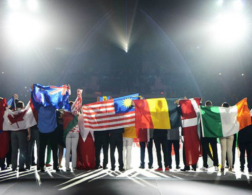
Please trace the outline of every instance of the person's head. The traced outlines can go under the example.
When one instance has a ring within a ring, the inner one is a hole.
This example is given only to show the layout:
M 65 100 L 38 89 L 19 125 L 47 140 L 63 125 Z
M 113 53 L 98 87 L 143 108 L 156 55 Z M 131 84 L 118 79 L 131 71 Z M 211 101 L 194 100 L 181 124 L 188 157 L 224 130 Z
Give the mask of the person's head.
M 73 104 L 73 101 L 71 101 L 69 102 L 70 106 L 71 108 Z
M 24 102 L 20 101 L 19 100 L 16 104 L 16 109 L 19 110 L 23 109 L 24 107 Z
M 223 102 L 222 105 L 222 107 L 229 107 L 229 104 L 227 102 Z
M 208 107 L 212 106 L 212 102 L 209 100 L 208 99 L 205 103 L 205 106 Z
M 0 96 L 0 101 L 3 100 L 2 96 L 1 98 Z

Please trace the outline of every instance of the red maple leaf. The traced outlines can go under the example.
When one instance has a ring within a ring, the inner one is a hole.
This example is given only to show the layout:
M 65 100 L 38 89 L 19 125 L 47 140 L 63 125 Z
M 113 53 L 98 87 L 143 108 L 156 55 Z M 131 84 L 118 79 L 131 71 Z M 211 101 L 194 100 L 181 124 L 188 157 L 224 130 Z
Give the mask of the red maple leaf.
M 18 128 L 19 128 L 18 122 L 20 122 L 24 120 L 23 118 L 27 111 L 27 110 L 24 111 L 14 115 L 13 116 L 9 114 L 8 116 L 7 116 L 11 124 L 11 125 L 15 123 L 16 123 Z

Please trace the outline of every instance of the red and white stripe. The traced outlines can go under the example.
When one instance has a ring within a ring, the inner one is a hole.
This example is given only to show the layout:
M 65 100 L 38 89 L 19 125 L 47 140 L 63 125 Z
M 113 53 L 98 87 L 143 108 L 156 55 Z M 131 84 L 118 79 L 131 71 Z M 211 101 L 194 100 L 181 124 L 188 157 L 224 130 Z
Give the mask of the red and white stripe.
M 115 113 L 114 102 L 113 100 L 108 100 L 108 101 L 92 103 L 92 104 L 85 105 L 82 107 L 84 122 L 84 126 L 86 130 L 91 130 L 100 131 L 109 130 L 127 127 L 134 126 L 135 124 L 135 111 L 125 113 L 117 114 Z

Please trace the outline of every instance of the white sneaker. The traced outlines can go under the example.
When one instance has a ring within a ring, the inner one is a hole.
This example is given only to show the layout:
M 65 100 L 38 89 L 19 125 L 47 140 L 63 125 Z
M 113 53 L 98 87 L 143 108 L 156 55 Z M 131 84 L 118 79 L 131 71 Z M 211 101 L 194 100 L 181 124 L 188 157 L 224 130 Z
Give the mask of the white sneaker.
M 204 167 L 202 167 L 201 170 L 204 171 L 208 171 L 208 168 Z
M 218 172 L 219 170 L 218 166 L 215 166 L 215 171 Z

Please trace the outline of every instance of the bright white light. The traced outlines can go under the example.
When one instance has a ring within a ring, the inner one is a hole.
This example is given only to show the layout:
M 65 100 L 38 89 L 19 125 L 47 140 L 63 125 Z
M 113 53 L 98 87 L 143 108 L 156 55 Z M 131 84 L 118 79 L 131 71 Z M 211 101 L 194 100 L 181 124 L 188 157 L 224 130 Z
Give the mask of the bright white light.
M 223 0 L 218 0 L 217 5 L 221 6 L 223 4 Z
M 30 10 L 35 11 L 38 9 L 38 1 L 36 0 L 27 0 L 27 5 Z
M 20 8 L 21 4 L 20 0 L 8 0 L 8 5 L 9 3 L 10 8 L 15 9 L 16 9 Z
M 244 76 L 244 73 L 242 73 L 242 76 Z
M 35 43 L 41 39 L 45 33 L 45 27 L 42 22 L 41 22 L 32 16 L 22 13 L 14 13 L 10 15 L 9 14 L 9 18 L 7 18 L 6 31 L 8 37 L 12 43 L 18 46 L 24 47 L 25 46 L 30 46 L 30 45 Z
M 243 4 L 241 0 L 235 0 L 233 3 L 233 4 L 235 8 L 240 10 L 241 9 L 243 8 Z
M 246 20 L 241 14 L 237 13 L 226 13 L 228 14 L 223 14 L 219 16 L 216 20 L 215 24 L 212 27 L 212 32 L 213 37 L 218 44 L 224 44 L 229 45 L 237 42 L 238 41 L 242 40 L 246 34 L 248 27 L 247 21 Z
M 125 49 L 126 54 L 128 51 L 128 44 L 126 44 Z
M 223 73 L 219 73 L 220 77 L 222 74 Z

